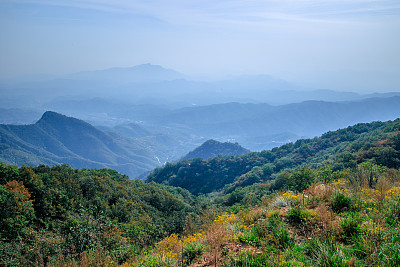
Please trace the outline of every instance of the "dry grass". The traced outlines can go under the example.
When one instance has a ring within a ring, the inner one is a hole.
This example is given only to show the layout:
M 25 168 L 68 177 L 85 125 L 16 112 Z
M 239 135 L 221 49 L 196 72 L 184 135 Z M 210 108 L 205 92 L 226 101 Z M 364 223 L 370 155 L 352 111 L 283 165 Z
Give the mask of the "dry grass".
M 108 254 L 102 247 L 98 247 L 95 251 L 90 251 L 89 253 L 85 252 L 81 253 L 77 259 L 71 259 L 65 258 L 62 254 L 58 254 L 56 259 L 50 259 L 46 266 L 47 267 L 109 267 L 118 266 L 118 261 L 114 258 L 108 255 Z M 36 265 L 39 266 L 41 265 Z

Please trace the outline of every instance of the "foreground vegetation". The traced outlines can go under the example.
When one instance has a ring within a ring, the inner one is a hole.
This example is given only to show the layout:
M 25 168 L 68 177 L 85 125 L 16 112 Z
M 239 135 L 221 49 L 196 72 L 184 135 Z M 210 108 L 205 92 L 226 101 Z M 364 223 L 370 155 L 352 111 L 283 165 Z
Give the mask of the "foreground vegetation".
M 151 180 L 165 178 L 164 183 L 202 181 L 190 185 L 189 190 L 162 184 L 132 180 L 111 169 L 91 170 L 78 170 L 65 165 L 57 166 L 17 167 L 0 163 L 0 265 L 9 266 L 387 266 L 400 266 L 400 120 L 394 122 L 363 124 L 326 134 L 321 137 L 289 144 L 273 150 L 233 157 L 219 157 L 207 160 L 195 159 L 165 166 L 150 175 Z M 208 177 L 215 179 L 212 184 Z M 214 191 L 206 195 L 201 193 Z
M 0 261 L 6 266 L 28 265 L 43 265 L 53 261 L 58 262 L 57 257 L 62 257 L 67 261 L 76 259 L 87 253 L 96 251 L 100 248 L 117 263 L 121 263 L 146 247 L 152 245 L 160 239 L 173 233 L 183 233 L 186 217 L 197 210 L 192 206 L 193 199 L 186 190 L 158 185 L 137 180 L 132 180 L 111 169 L 91 170 L 77 170 L 65 165 L 49 167 L 43 165 L 36 167 L 17 167 L 0 163 L 0 235 Z
M 220 213 L 211 224 L 203 226 L 202 230 L 192 235 L 179 237 L 174 234 L 157 243 L 156 247 L 147 254 L 133 259 L 127 266 L 218 266 L 400 266 L 400 171 L 392 169 L 388 169 L 369 163 L 359 164 L 355 169 L 330 173 L 332 181 L 324 184 L 325 177 L 317 174 L 321 173 L 312 169 L 311 173 L 316 177 L 313 184 L 302 192 L 285 191 L 263 196 L 259 205 L 235 206 L 224 213 Z

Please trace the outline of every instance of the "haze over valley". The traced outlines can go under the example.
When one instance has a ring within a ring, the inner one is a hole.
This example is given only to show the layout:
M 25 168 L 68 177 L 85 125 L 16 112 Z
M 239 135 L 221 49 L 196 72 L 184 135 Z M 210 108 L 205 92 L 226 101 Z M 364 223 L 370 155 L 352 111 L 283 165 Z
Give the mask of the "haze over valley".
M 67 163 L 76 168 L 113 168 L 133 178 L 139 177 L 144 178 L 145 173 L 158 166 L 181 159 L 186 154 L 210 139 L 226 142 L 238 143 L 251 151 L 267 150 L 303 138 L 312 138 L 327 132 L 361 122 L 395 120 L 400 114 L 400 97 L 395 94 L 377 96 L 358 96 L 359 100 L 334 102 L 311 100 L 293 104 L 273 105 L 262 103 L 245 103 L 233 102 L 200 106 L 195 105 L 181 108 L 158 104 L 130 104 L 126 101 L 103 98 L 96 98 L 84 100 L 70 100 L 61 98 L 51 103 L 51 112 L 40 113 L 42 108 L 27 110 L 21 108 L 2 109 L 0 113 L 2 117 L 1 134 L 0 160 L 9 164 L 30 165 L 46 164 L 50 165 Z M 218 155 L 216 148 L 211 154 Z
M 199 81 L 177 71 L 149 63 L 127 68 L 113 68 L 96 71 L 88 71 L 56 76 L 42 75 L 4 81 L 0 86 L 0 123 L 4 124 L 2 132 L 2 161 L 17 165 L 58 164 L 67 163 L 76 168 L 113 168 L 133 178 L 139 177 L 144 178 L 147 172 L 158 166 L 181 159 L 186 154 L 210 139 L 226 142 L 238 143 L 251 151 L 267 150 L 303 138 L 312 138 L 327 132 L 362 122 L 385 121 L 399 118 L 400 92 L 364 93 L 334 91 L 303 87 L 269 75 L 253 75 L 239 76 L 218 80 Z M 75 129 L 74 124 L 68 127 L 68 132 L 57 135 L 49 133 L 47 128 L 41 128 L 41 140 L 50 138 L 62 143 L 69 152 L 47 150 L 43 142 L 28 137 L 33 134 L 18 136 L 17 132 L 29 133 L 37 128 L 48 114 L 58 114 L 48 124 L 58 125 L 57 119 L 64 115 L 87 122 L 92 128 L 89 137 L 96 128 L 96 142 L 85 142 L 77 146 L 84 150 L 77 153 L 62 141 L 62 135 L 67 134 L 70 138 L 87 134 L 79 127 Z M 111 141 L 120 145 L 112 148 L 105 145 Z M 84 149 L 92 152 L 85 154 Z M 17 137 L 19 141 L 10 141 Z
M 29 132 L 42 124 L 43 118 L 47 118 L 47 111 L 57 112 L 62 119 L 64 115 L 84 121 L 94 126 L 103 138 L 95 137 L 102 143 L 106 142 L 104 138 L 118 138 L 123 147 L 112 152 L 128 161 L 111 159 L 109 148 L 103 149 L 100 144 L 87 142 L 80 145 L 88 150 L 99 151 L 91 153 L 104 158 L 100 160 L 81 154 L 66 146 L 71 156 L 59 152 L 49 151 L 46 157 L 37 152 L 45 148 L 41 142 L 18 136 L 31 145 L 15 148 L 18 153 L 7 145 L 2 147 L 2 161 L 18 165 L 53 164 L 67 163 L 77 168 L 107 167 L 116 169 L 134 178 L 166 162 L 176 161 L 209 139 L 225 142 L 238 143 L 251 151 L 261 151 L 303 138 L 312 138 L 321 134 L 357 123 L 364 122 L 393 120 L 399 116 L 400 92 L 366 94 L 307 88 L 268 75 L 238 76 L 215 81 L 196 80 L 187 75 L 158 65 L 144 64 L 128 68 L 114 68 L 96 71 L 88 71 L 56 76 L 48 75 L 33 75 L 29 77 L 5 81 L 1 84 L 0 99 L 0 123 L 19 126 L 4 126 L 2 142 L 7 143 L 5 135 L 15 137 L 15 130 L 30 124 L 22 131 Z M 69 126 L 69 138 L 75 135 L 87 135 L 79 127 Z M 41 129 L 48 134 L 40 139 L 54 138 L 59 142 L 60 136 L 47 133 L 47 129 Z M 58 125 L 57 115 L 48 123 Z M 12 153 L 19 156 L 10 158 Z

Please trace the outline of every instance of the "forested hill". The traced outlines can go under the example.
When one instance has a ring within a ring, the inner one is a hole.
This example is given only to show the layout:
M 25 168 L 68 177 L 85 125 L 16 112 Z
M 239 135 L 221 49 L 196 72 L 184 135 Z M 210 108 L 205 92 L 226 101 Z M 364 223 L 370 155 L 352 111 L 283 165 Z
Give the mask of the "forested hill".
M 17 167 L 0 163 L 0 266 L 45 266 L 49 256 L 57 257 L 57 263 L 62 252 L 72 258 L 86 251 L 94 250 L 100 246 L 115 256 L 117 260 L 121 261 L 144 246 L 152 245 L 158 240 L 172 233 L 182 233 L 188 213 L 194 212 L 192 196 L 186 190 L 154 184 L 147 184 L 139 180 L 133 180 L 110 169 L 88 170 L 78 170 L 65 165 L 50 167 L 42 165 L 35 167 Z
M 184 160 L 196 158 L 208 159 L 220 155 L 224 156 L 231 155 L 242 155 L 250 152 L 250 150 L 244 148 L 237 143 L 224 142 L 224 143 L 216 141 L 211 139 L 203 143 L 203 144 L 187 154 L 180 160 Z
M 249 153 L 241 156 L 220 156 L 209 159 L 192 159 L 174 163 L 167 163 L 164 167 L 155 169 L 148 177 L 147 181 L 152 181 L 169 185 L 183 187 L 196 194 L 207 193 L 224 189 L 230 192 L 236 188 L 275 179 L 276 175 L 284 170 L 295 170 L 305 163 L 313 167 L 319 167 L 325 164 L 331 164 L 334 171 L 356 166 L 356 164 L 365 161 L 369 161 L 396 169 L 400 166 L 400 118 L 393 121 L 383 122 L 362 123 L 343 129 L 326 133 L 319 137 L 311 139 L 303 139 L 266 151 Z
M 7 163 L 21 166 L 23 164 L 32 166 L 40 164 L 54 165 L 66 163 L 75 168 L 112 168 L 122 172 L 128 175 L 132 178 L 140 174 L 153 168 L 159 164 L 155 156 L 148 147 L 132 139 L 101 131 L 89 124 L 83 121 L 56 113 L 48 111 L 44 113 L 42 117 L 37 123 L 29 125 L 0 125 L 0 161 Z

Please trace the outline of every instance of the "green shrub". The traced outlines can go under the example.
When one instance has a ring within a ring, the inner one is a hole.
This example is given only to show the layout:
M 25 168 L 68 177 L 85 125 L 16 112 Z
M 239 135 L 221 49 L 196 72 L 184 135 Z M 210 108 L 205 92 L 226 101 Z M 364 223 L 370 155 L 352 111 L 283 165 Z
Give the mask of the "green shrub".
M 342 193 L 337 193 L 334 197 L 333 199 L 332 208 L 334 210 L 337 212 L 343 211 L 349 209 L 351 205 L 351 199 Z
M 289 247 L 293 244 L 293 240 L 290 236 L 289 232 L 286 226 L 278 216 L 270 216 L 267 221 L 256 225 L 249 230 L 248 232 L 238 236 L 238 241 L 244 244 L 256 246 L 260 246 L 264 245 L 268 243 L 276 246 L 280 248 L 285 248 Z
M 400 266 L 400 245 L 399 243 L 395 243 L 393 244 L 387 245 L 387 246 L 384 251 L 385 255 L 384 253 L 385 257 L 383 259 L 383 264 L 380 266 L 386 266 L 391 267 Z
M 241 211 L 248 211 L 248 207 L 247 207 L 243 205 L 234 205 L 230 207 L 227 210 L 228 213 L 231 213 L 236 214 L 240 212 Z
M 204 253 L 204 249 L 203 244 L 199 243 L 190 243 L 183 247 L 182 256 L 183 261 L 188 265 L 189 265 L 196 259 L 200 257 Z
M 260 246 L 263 239 L 268 236 L 268 231 L 265 226 L 266 225 L 261 225 L 259 224 L 250 229 L 250 231 L 239 236 L 238 237 L 238 241 L 242 243 L 243 244 L 249 245 Z
M 304 244 L 299 242 L 297 242 L 289 249 L 284 251 L 283 255 L 279 259 L 279 266 L 286 267 L 297 267 L 310 266 L 310 257 L 306 255 L 305 250 Z
M 292 246 L 294 242 L 292 238 L 291 238 L 288 230 L 284 223 L 278 218 L 274 216 L 270 216 L 267 221 L 266 226 L 268 230 L 276 240 L 278 245 L 284 248 L 286 248 Z
M 12 267 L 17 266 L 21 266 L 21 262 L 22 256 L 19 247 L 21 245 L 16 242 L 5 242 L 2 240 L 0 240 L 0 266 L 8 266 Z
M 289 211 L 286 218 L 290 223 L 297 224 L 311 222 L 316 218 L 316 214 L 311 212 L 308 210 L 300 206 L 294 206 L 296 207 L 292 207 Z
M 152 267 L 156 267 L 160 266 L 160 263 L 159 258 L 158 260 L 156 256 L 150 254 L 146 254 L 144 259 L 141 265 L 139 266 Z
M 344 241 L 348 241 L 354 237 L 358 236 L 360 232 L 359 220 L 358 219 L 353 213 L 351 216 L 340 222 L 340 225 L 343 232 L 343 236 L 342 237 L 346 240 Z
M 290 209 L 287 215 L 287 218 L 290 223 L 300 223 L 304 222 L 303 214 L 302 209 L 300 206 L 295 206 Z

